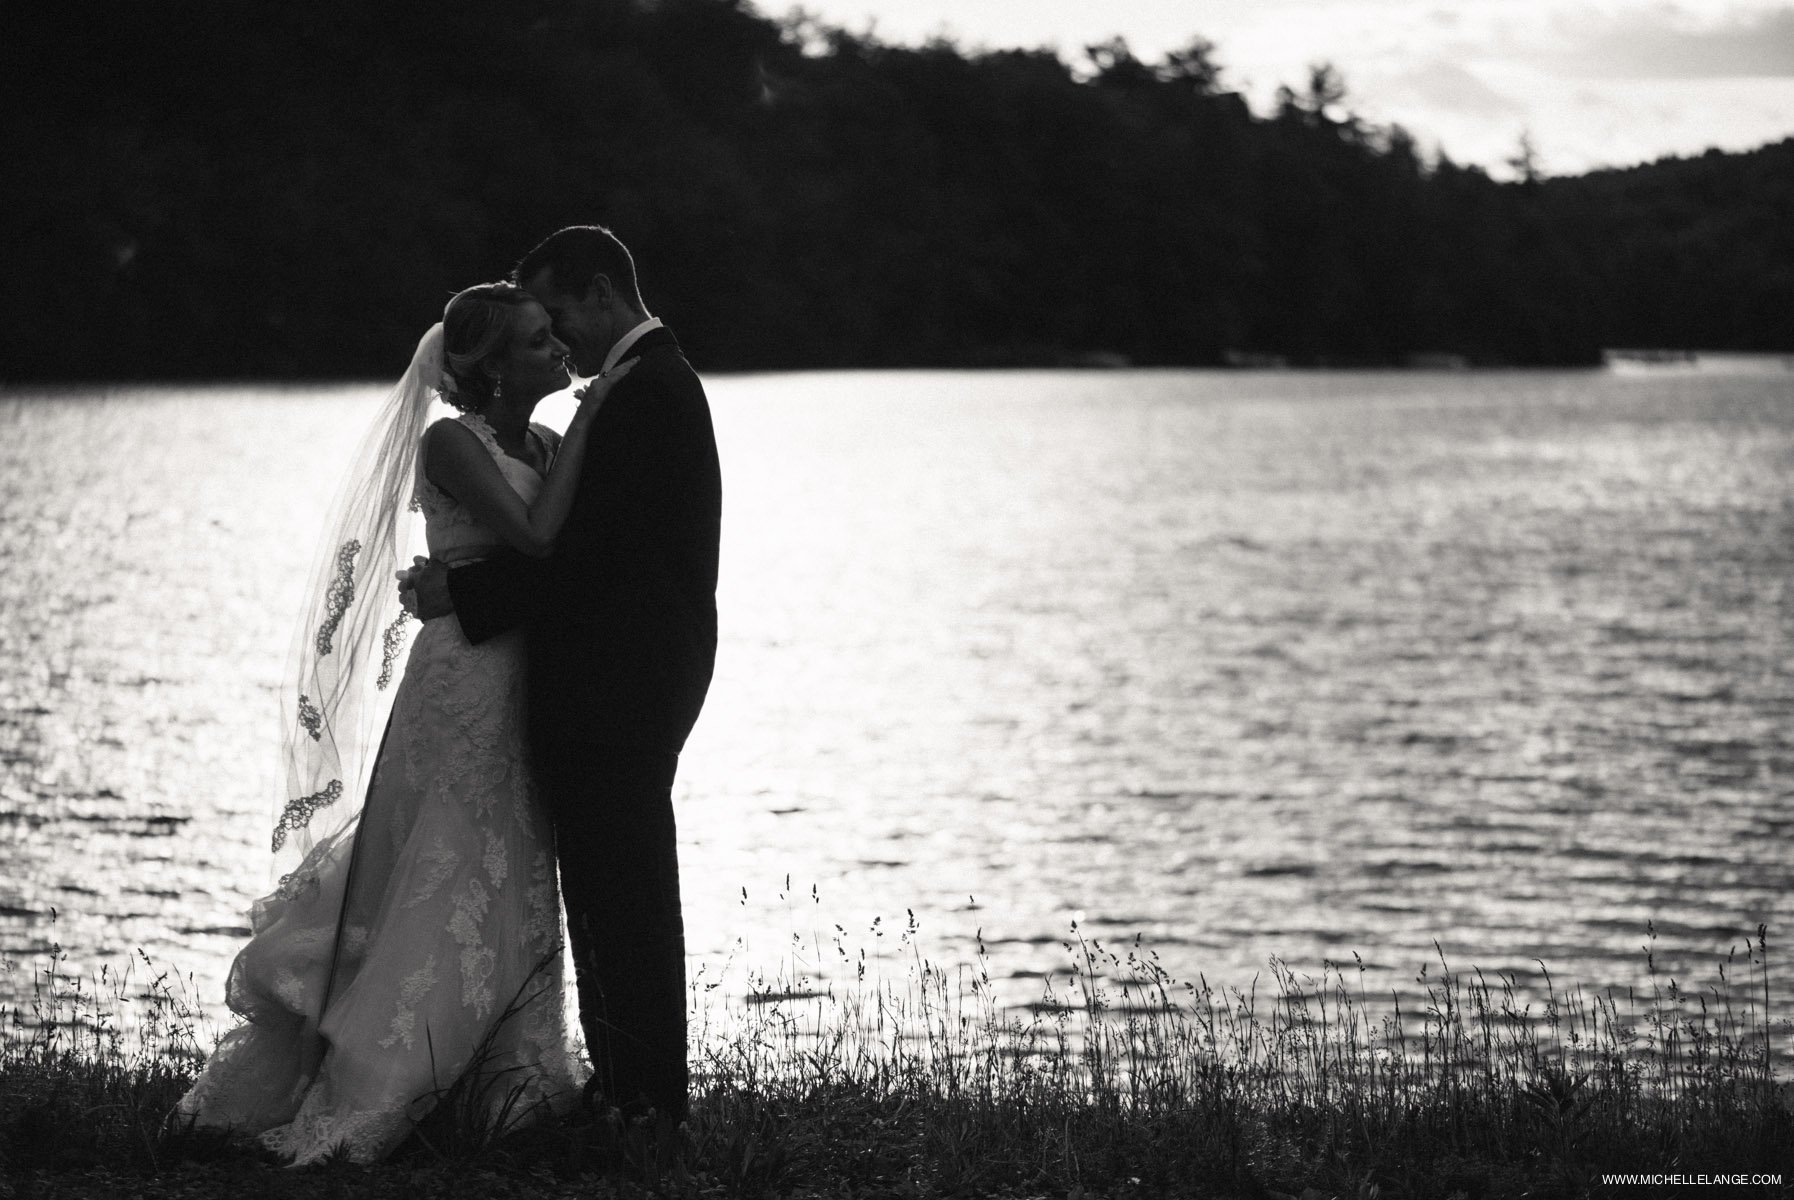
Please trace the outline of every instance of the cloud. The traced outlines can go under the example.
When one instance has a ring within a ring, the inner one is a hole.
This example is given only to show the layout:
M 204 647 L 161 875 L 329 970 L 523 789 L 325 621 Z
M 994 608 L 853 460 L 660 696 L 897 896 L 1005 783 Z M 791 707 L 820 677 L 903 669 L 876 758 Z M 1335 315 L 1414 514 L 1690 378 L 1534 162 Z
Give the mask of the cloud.
M 1411 99 L 1426 107 L 1486 119 L 1498 118 L 1525 112 L 1524 106 L 1511 97 L 1491 87 L 1468 69 L 1443 59 L 1435 59 L 1389 80 L 1390 99 Z
M 1086 45 L 1118 32 L 1149 62 L 1199 34 L 1217 41 L 1226 87 L 1240 89 L 1262 113 L 1274 104 L 1277 85 L 1303 86 L 1309 64 L 1329 60 L 1343 73 L 1348 89 L 1347 107 L 1376 123 L 1398 122 L 1428 146 L 1443 145 L 1459 162 L 1480 162 L 1499 172 L 1525 129 L 1551 172 L 1569 172 L 1718 147 L 1742 149 L 1794 135 L 1794 0 L 1098 0 L 801 0 L 806 8 L 853 29 L 876 16 L 885 37 L 918 40 L 950 23 L 972 44 L 999 46 L 1053 44 L 1074 60 Z M 779 10 L 799 0 L 756 0 L 764 9 Z
M 1587 77 L 1650 79 L 1794 78 L 1794 5 L 1748 15 L 1737 15 L 1717 24 L 1692 24 L 1677 6 L 1662 5 L 1593 23 L 1578 22 L 1566 30 L 1571 43 L 1554 56 L 1559 70 Z

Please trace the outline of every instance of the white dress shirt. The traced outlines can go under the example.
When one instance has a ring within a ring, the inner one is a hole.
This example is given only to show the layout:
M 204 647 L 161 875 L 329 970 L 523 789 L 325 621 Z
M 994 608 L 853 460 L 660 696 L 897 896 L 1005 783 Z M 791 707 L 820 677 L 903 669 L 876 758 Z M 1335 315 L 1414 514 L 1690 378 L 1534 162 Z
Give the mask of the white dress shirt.
M 651 330 L 664 327 L 660 319 L 651 317 L 633 328 L 615 343 L 605 359 L 599 374 L 606 375 L 619 363 L 633 344 Z

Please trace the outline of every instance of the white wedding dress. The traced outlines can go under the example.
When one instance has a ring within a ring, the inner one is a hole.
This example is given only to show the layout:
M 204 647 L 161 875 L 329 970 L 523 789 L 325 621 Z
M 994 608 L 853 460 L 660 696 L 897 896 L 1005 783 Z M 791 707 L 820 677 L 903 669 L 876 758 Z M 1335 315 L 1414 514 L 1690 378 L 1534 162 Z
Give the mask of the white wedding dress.
M 176 1113 L 183 1121 L 251 1133 L 298 1164 L 318 1161 L 341 1146 L 354 1161 L 373 1161 L 393 1150 L 457 1079 L 476 1089 L 475 1110 L 488 1125 L 517 1123 L 573 1105 L 585 1073 L 565 1009 L 559 894 L 550 824 L 534 793 L 526 761 L 523 645 L 519 631 L 470 646 L 453 615 L 426 622 L 414 640 L 358 826 L 316 845 L 300 867 L 252 908 L 252 937 L 230 969 L 226 1001 L 246 1021 L 225 1035 Z M 420 462 L 416 495 L 432 556 L 452 564 L 482 557 L 498 547 L 498 539 L 423 476 Z M 503 454 L 489 426 L 477 416 L 463 415 L 526 504 L 543 485 L 535 470 Z M 307 1045 L 323 1047 L 322 1060 L 307 1071 Z M 557 435 L 535 425 L 552 451 Z

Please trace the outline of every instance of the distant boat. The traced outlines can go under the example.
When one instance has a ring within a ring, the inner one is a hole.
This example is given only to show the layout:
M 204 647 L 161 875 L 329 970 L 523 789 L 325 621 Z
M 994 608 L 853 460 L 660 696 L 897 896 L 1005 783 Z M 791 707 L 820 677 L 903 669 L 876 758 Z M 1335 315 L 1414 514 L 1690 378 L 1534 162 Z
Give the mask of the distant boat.
M 1465 355 L 1449 352 L 1415 352 L 1405 356 L 1404 365 L 1410 369 L 1431 370 L 1467 370 L 1471 363 Z
M 1230 349 L 1223 352 L 1223 361 L 1228 367 L 1258 369 L 1282 369 L 1290 366 L 1287 357 L 1281 354 Z
M 1126 355 L 1115 351 L 1093 350 L 1073 354 L 1067 357 L 1065 365 L 1081 368 L 1108 369 L 1120 369 L 1132 366 L 1132 360 Z
M 1677 349 L 1610 349 L 1603 352 L 1607 369 L 1619 374 L 1651 374 L 1676 373 L 1705 374 L 1775 374 L 1794 371 L 1794 354 L 1758 353 L 1719 351 L 1697 351 Z

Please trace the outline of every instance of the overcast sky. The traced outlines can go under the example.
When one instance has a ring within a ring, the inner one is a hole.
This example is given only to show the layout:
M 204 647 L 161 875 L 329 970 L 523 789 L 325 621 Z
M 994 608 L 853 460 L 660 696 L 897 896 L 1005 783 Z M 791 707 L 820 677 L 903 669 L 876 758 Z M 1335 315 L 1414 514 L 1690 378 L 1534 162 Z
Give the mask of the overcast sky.
M 1068 61 L 1083 62 L 1083 46 L 1119 34 L 1149 63 L 1198 35 L 1216 43 L 1227 86 L 1244 92 L 1263 113 L 1281 82 L 1300 89 L 1312 61 L 1331 60 L 1345 76 L 1351 108 L 1379 124 L 1401 123 L 1429 147 L 1442 146 L 1454 159 L 1500 170 L 1526 130 L 1548 172 L 1566 173 L 1718 148 L 1745 149 L 1794 135 L 1794 3 L 1789 0 L 803 0 L 803 9 L 830 24 L 904 44 L 946 34 L 966 49 L 1052 46 Z M 759 0 L 762 11 L 781 16 L 792 7 L 781 0 Z

